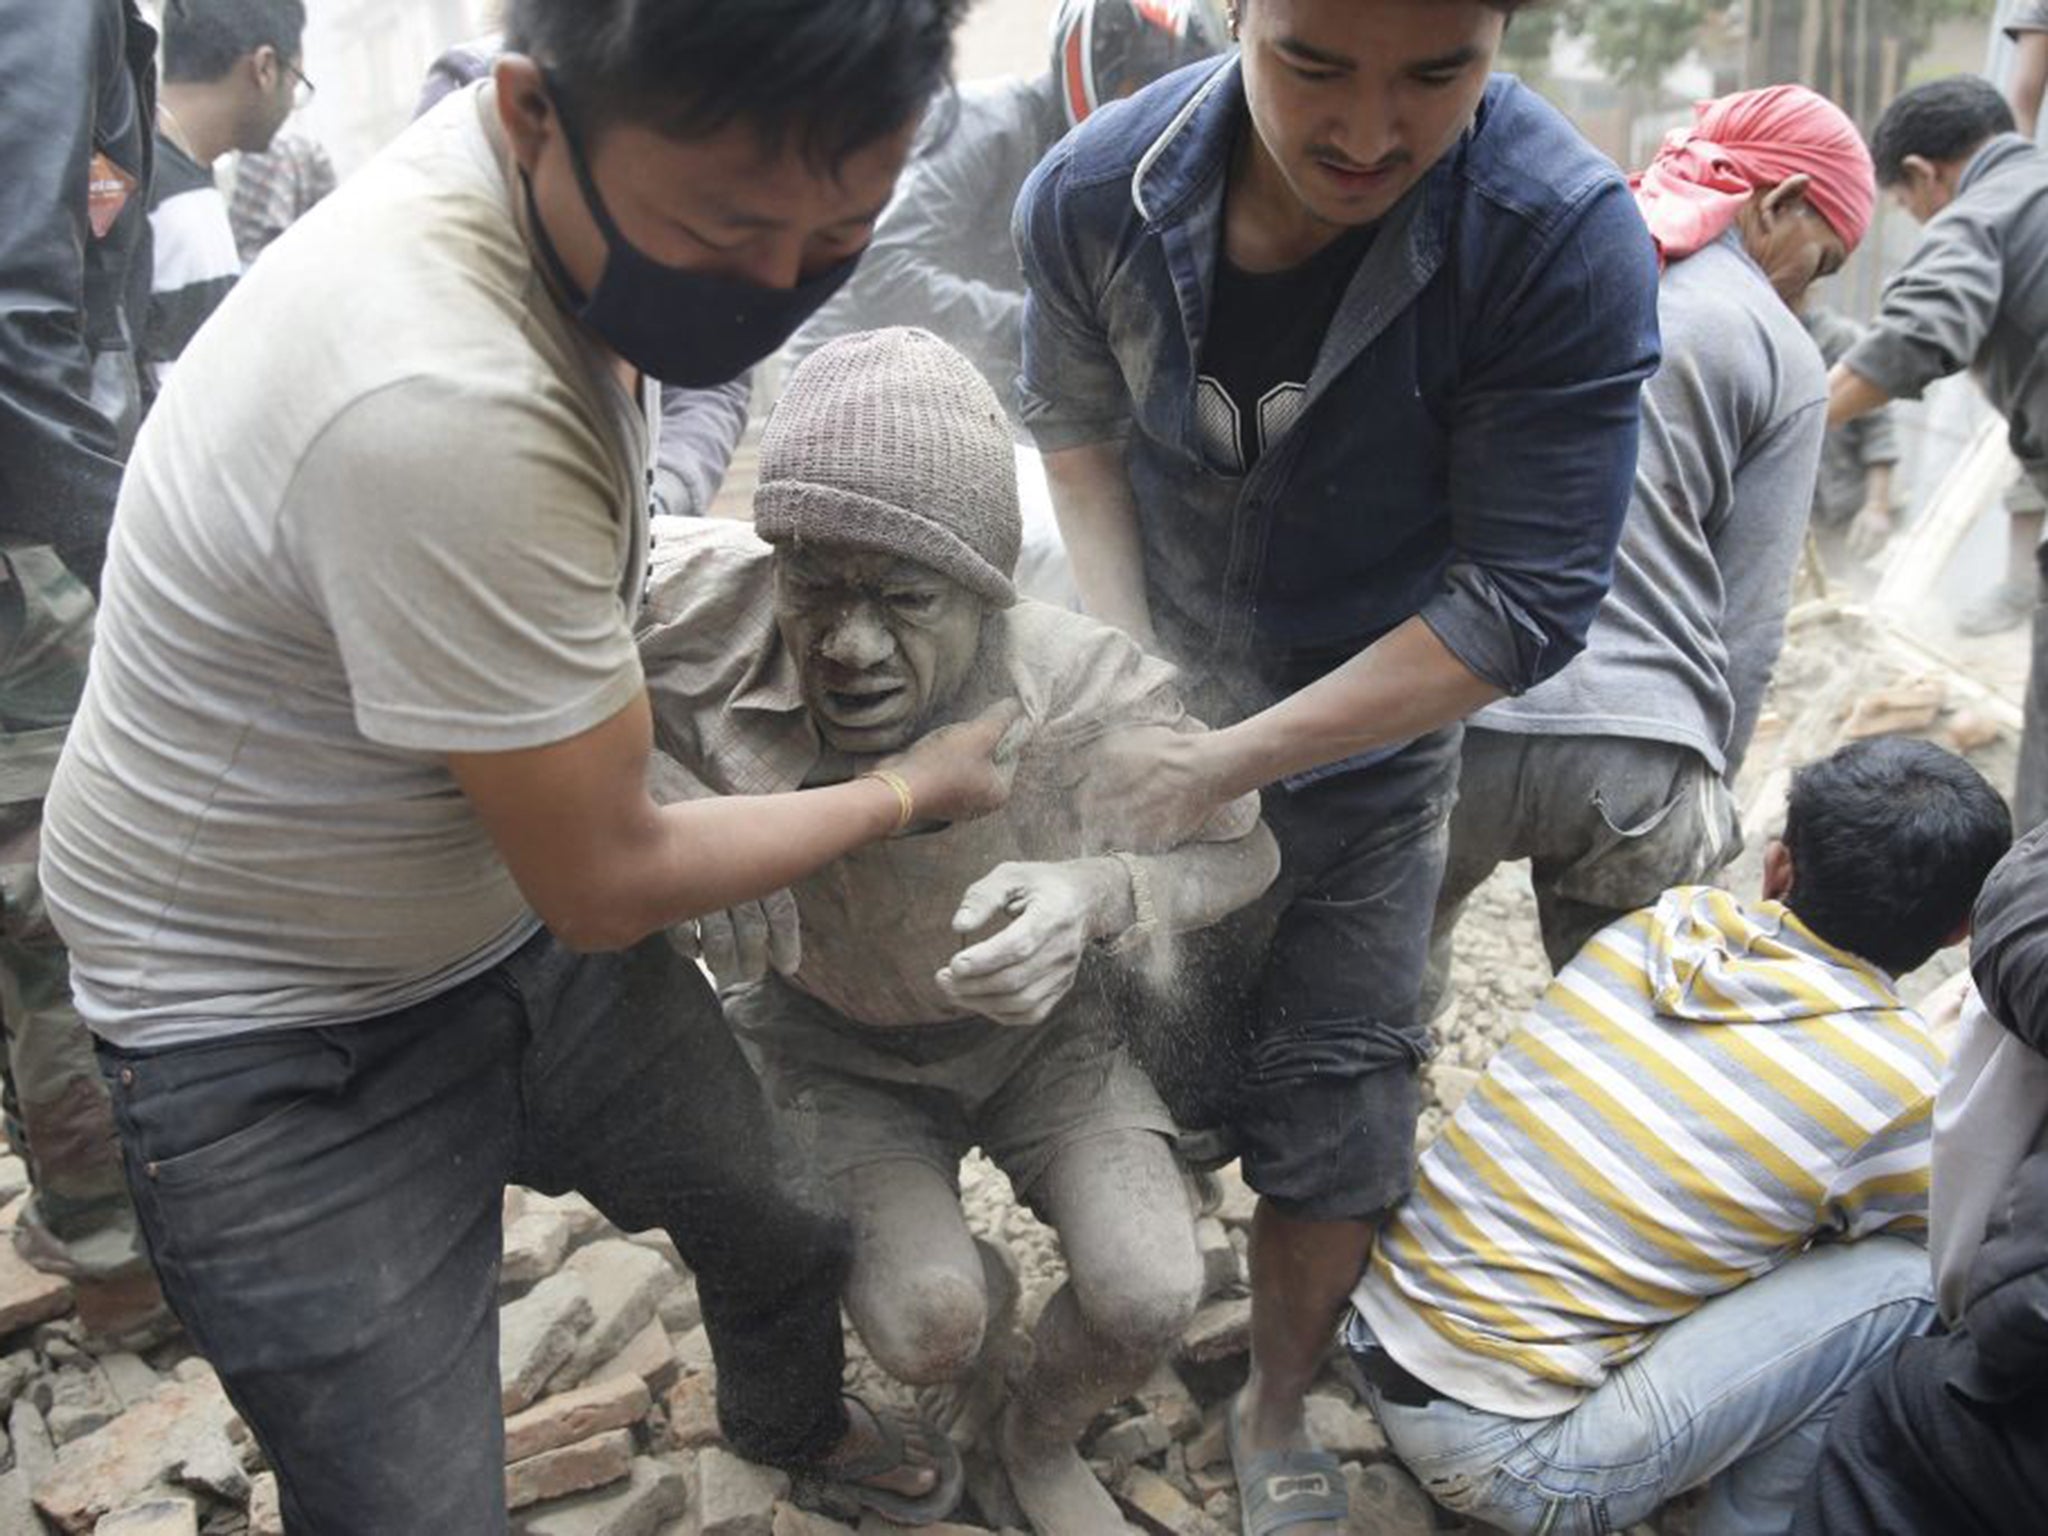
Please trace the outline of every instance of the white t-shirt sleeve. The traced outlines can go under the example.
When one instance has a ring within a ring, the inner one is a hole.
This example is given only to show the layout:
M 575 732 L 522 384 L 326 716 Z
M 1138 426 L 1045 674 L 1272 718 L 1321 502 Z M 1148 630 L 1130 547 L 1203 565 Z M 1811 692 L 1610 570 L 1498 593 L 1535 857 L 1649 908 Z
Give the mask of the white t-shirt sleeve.
M 552 387 L 483 389 L 449 378 L 415 378 L 388 385 L 351 403 L 320 435 L 300 467 L 284 510 L 281 547 L 330 629 L 349 683 L 358 730 L 378 744 L 431 752 L 511 751 L 563 741 L 613 716 L 642 691 L 642 674 L 620 588 L 637 525 L 622 478 L 593 425 Z

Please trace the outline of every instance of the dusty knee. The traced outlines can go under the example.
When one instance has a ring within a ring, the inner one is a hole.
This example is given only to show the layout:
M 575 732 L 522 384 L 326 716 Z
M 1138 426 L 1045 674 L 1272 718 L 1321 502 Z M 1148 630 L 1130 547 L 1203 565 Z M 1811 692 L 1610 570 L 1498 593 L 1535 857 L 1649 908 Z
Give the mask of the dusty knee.
M 1184 1332 L 1200 1300 L 1201 1272 L 1198 1257 L 1185 1264 L 1136 1265 L 1117 1274 L 1076 1280 L 1076 1298 L 1092 1340 L 1102 1348 L 1134 1360 L 1149 1361 L 1166 1352 Z
M 981 1282 L 951 1270 L 914 1270 L 896 1278 L 863 1322 L 862 1335 L 876 1361 L 891 1375 L 914 1386 L 938 1383 L 959 1377 L 972 1365 L 981 1348 L 987 1320 L 987 1301 Z

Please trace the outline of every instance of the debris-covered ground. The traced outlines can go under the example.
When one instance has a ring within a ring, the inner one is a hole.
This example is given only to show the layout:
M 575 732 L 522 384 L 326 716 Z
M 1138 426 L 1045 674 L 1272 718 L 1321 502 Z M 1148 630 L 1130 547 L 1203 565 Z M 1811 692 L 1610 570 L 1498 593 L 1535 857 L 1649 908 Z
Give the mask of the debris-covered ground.
M 785 1479 L 747 1465 L 721 1448 L 712 1407 L 712 1365 L 692 1283 L 664 1238 L 614 1233 L 584 1201 L 509 1192 L 501 1322 L 508 1489 L 516 1528 L 535 1536 L 819 1536 L 894 1528 L 798 1510 Z M 276 1486 L 209 1369 L 178 1342 L 143 1355 L 91 1353 L 70 1313 L 69 1287 L 27 1269 L 6 1241 L 26 1180 L 18 1159 L 0 1159 L 0 1535 L 277 1536 Z M 1797 614 L 1770 708 L 1742 779 L 1750 846 L 1728 883 L 1751 891 L 1764 838 L 1776 827 L 1787 771 L 1853 732 L 1901 728 L 1967 751 L 2001 787 L 2010 783 L 2015 748 L 2010 711 L 1972 691 L 1980 681 L 2011 697 L 2024 650 L 2012 635 L 1976 647 L 1956 673 L 1855 609 L 1823 603 Z M 1250 1194 L 1226 1173 L 1223 1206 L 1201 1225 L 1211 1293 L 1173 1358 L 1138 1397 L 1096 1425 L 1088 1450 L 1138 1530 L 1165 1536 L 1217 1536 L 1237 1530 L 1237 1505 L 1222 1441 L 1221 1405 L 1244 1376 L 1249 1314 L 1243 1259 Z M 1463 927 L 1421 1134 L 1426 1142 L 1547 978 L 1523 870 L 1510 866 L 1478 893 Z M 1390 1457 L 1377 1427 L 1334 1365 L 1310 1402 L 1314 1430 L 1344 1461 L 1353 1494 L 1353 1532 L 1400 1536 L 1465 1529 L 1431 1504 Z M 1013 1200 L 999 1172 L 976 1160 L 963 1181 L 974 1227 L 1010 1249 L 1025 1293 L 1010 1350 L 1061 1276 L 1056 1242 Z M 970 1500 L 946 1532 L 1014 1530 L 1021 1522 L 992 1463 L 970 1448 Z M 856 1356 L 856 1384 L 908 1399 Z M 1682 1528 L 1683 1510 L 1666 1512 L 1666 1530 Z

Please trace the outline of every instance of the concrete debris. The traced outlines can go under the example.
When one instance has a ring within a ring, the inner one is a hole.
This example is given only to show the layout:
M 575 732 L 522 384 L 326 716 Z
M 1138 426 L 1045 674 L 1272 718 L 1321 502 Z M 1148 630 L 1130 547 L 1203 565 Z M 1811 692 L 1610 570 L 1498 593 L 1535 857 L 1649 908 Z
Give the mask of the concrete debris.
M 74 1304 L 73 1288 L 67 1280 L 44 1274 L 32 1267 L 16 1252 L 12 1241 L 0 1240 L 0 1337 L 70 1313 Z
M 1245 1354 L 1249 1348 L 1251 1320 L 1250 1298 L 1234 1298 L 1206 1303 L 1198 1309 L 1182 1337 L 1182 1354 L 1185 1359 L 1198 1363 L 1208 1363 Z
M 627 1429 L 612 1429 L 572 1444 L 559 1446 L 512 1463 L 506 1467 L 507 1506 L 514 1510 L 608 1485 L 629 1476 L 634 1458 L 634 1438 Z
M 277 1479 L 273 1473 L 265 1472 L 253 1479 L 247 1512 L 248 1536 L 284 1536 L 280 1494 Z
M 592 1320 L 569 1359 L 557 1370 L 551 1384 L 556 1391 L 574 1386 L 587 1379 L 595 1368 L 608 1362 L 654 1321 L 660 1298 L 677 1284 L 678 1270 L 659 1253 L 624 1239 L 597 1240 L 571 1255 L 562 1273 L 579 1281 L 591 1304 Z
M 571 1223 L 562 1213 L 552 1210 L 530 1210 L 505 1225 L 500 1271 L 500 1286 L 521 1288 L 534 1284 L 556 1270 L 567 1253 L 571 1242 Z
M 750 1463 L 720 1446 L 706 1447 L 697 1458 L 698 1491 L 696 1501 L 698 1536 L 773 1536 L 775 1506 L 791 1492 L 787 1475 Z
M 199 1536 L 198 1508 L 190 1498 L 153 1498 L 128 1506 L 105 1517 L 95 1526 L 95 1536 Z
M 543 1280 L 528 1294 L 500 1310 L 500 1368 L 503 1411 L 515 1413 L 535 1401 L 553 1376 L 574 1356 L 580 1338 L 595 1320 L 595 1312 L 580 1278 L 564 1272 Z
M 687 1478 L 682 1468 L 664 1460 L 642 1456 L 632 1463 L 627 1479 L 610 1487 L 553 1502 L 526 1512 L 514 1527 L 519 1536 L 659 1536 L 665 1524 L 680 1516 L 688 1503 Z
M 618 1376 L 565 1394 L 549 1397 L 510 1418 L 505 1425 L 505 1459 L 509 1464 L 612 1430 L 628 1428 L 644 1419 L 653 1400 L 645 1383 L 635 1376 Z
M 82 1536 L 103 1516 L 161 1488 L 188 1489 L 237 1505 L 246 1505 L 250 1481 L 227 1430 L 233 1411 L 217 1381 L 173 1382 L 99 1429 L 61 1448 L 49 1473 L 32 1479 L 35 1504 L 60 1531 Z

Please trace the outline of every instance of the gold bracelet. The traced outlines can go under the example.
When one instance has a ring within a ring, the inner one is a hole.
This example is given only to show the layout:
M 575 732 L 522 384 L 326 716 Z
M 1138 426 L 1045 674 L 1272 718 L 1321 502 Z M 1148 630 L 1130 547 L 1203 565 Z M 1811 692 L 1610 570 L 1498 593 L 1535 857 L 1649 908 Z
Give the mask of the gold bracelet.
M 913 794 L 907 782 L 897 773 L 883 768 L 864 772 L 858 777 L 881 782 L 894 792 L 899 804 L 899 816 L 894 832 L 899 833 L 906 829 L 914 820 L 915 806 Z

